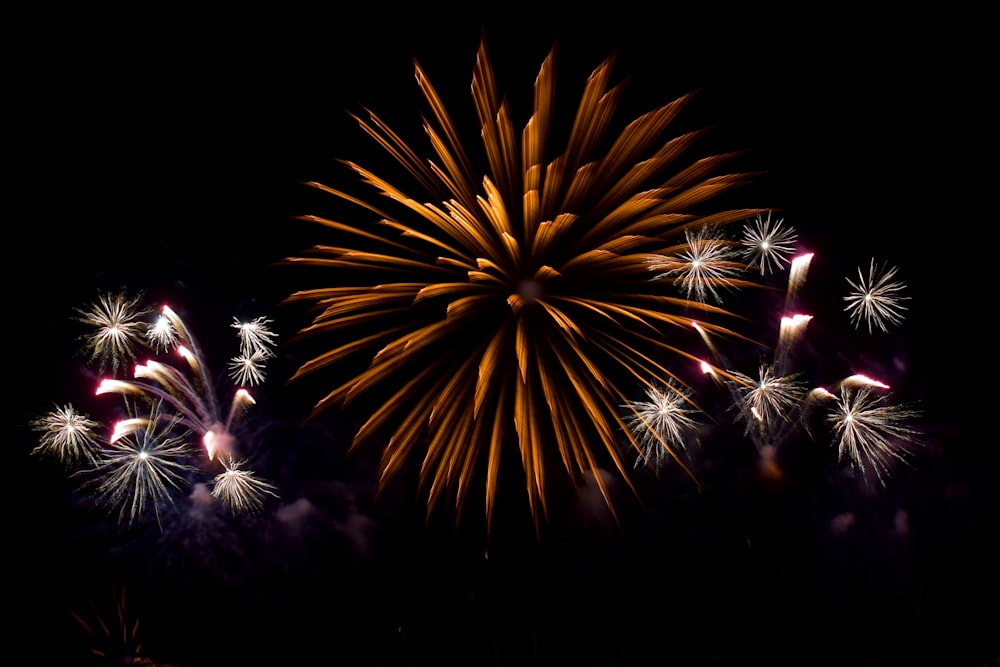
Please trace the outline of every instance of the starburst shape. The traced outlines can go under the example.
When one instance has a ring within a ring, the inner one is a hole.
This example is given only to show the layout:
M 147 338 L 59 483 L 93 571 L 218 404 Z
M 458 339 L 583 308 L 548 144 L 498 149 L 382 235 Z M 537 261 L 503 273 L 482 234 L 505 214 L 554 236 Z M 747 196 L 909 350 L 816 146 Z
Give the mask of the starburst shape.
M 845 309 L 857 329 L 864 320 L 870 334 L 876 327 L 886 333 L 890 326 L 898 326 L 903 321 L 906 308 L 902 302 L 910 298 L 904 295 L 905 282 L 894 280 L 898 267 L 887 267 L 884 263 L 878 267 L 873 257 L 866 275 L 859 266 L 857 282 L 846 279 L 852 291 L 844 299 L 847 304 Z
M 268 495 L 277 497 L 274 486 L 256 476 L 253 471 L 241 468 L 242 462 L 236 462 L 226 461 L 226 470 L 215 477 L 212 492 L 212 496 L 219 500 L 231 512 L 259 512 L 263 507 L 264 497 Z
M 191 454 L 187 439 L 190 431 L 179 427 L 179 417 L 163 411 L 161 402 L 156 402 L 146 413 L 117 422 L 108 444 L 102 451 L 98 466 L 99 476 L 95 480 L 97 495 L 113 506 L 119 507 L 119 521 L 128 516 L 130 525 L 151 506 L 159 525 L 161 506 L 167 503 L 173 504 L 172 491 L 181 489 L 185 484 L 186 474 L 194 469 L 187 461 Z M 131 414 L 141 413 L 130 407 Z
M 690 390 L 669 383 L 661 386 L 651 387 L 646 390 L 647 400 L 630 402 L 621 406 L 627 409 L 625 424 L 638 444 L 639 452 L 635 462 L 636 467 L 644 463 L 659 469 L 667 461 L 676 459 L 695 437 L 697 424 L 695 416 L 699 411 L 690 401 Z
M 768 434 L 783 423 L 789 423 L 793 420 L 806 393 L 805 387 L 798 374 L 780 375 L 776 374 L 773 366 L 761 363 L 756 379 L 735 371 L 729 371 L 734 386 L 740 398 L 737 408 L 737 419 L 745 423 L 747 436 L 752 433 Z
M 743 246 L 743 258 L 751 267 L 759 269 L 761 275 L 778 271 L 788 265 L 791 255 L 795 252 L 797 235 L 793 227 L 784 224 L 784 219 L 773 220 L 769 211 L 766 218 L 758 214 L 752 223 L 748 221 L 744 227 L 741 242 Z
M 269 319 L 261 316 L 249 321 L 242 321 L 235 317 L 231 326 L 237 330 L 240 340 L 241 356 L 258 356 L 265 360 L 273 356 L 273 349 L 278 335 L 267 326 L 273 322 Z
M 244 353 L 232 358 L 228 364 L 231 379 L 237 384 L 243 386 L 250 386 L 262 383 L 266 377 L 266 357 L 259 352 L 255 351 L 249 354 Z
M 150 326 L 146 333 L 146 337 L 147 345 L 156 352 L 159 353 L 175 349 L 179 343 L 179 337 L 177 331 L 171 323 L 170 318 L 164 314 L 160 314 L 157 318 L 154 324 Z
M 722 291 L 728 291 L 746 283 L 737 279 L 737 275 L 746 267 L 737 260 L 738 254 L 732 243 L 716 235 L 716 231 L 705 226 L 692 231 L 688 229 L 685 233 L 686 244 L 678 249 L 669 249 L 649 260 L 649 270 L 657 273 L 651 280 L 657 281 L 664 280 L 678 285 L 687 298 L 706 303 L 710 298 L 717 303 L 722 303 Z
M 99 427 L 99 423 L 79 412 L 70 404 L 54 407 L 56 408 L 44 416 L 31 422 L 33 429 L 40 433 L 38 445 L 32 450 L 33 454 L 51 456 L 68 466 L 72 466 L 83 463 L 92 464 L 96 463 L 100 445 L 100 439 L 94 430 Z
M 473 153 L 422 68 L 416 64 L 416 81 L 430 109 L 424 124 L 432 155 L 426 159 L 373 112 L 354 119 L 411 179 L 395 184 L 365 166 L 344 162 L 377 196 L 371 199 L 315 182 L 313 186 L 357 207 L 366 215 L 346 221 L 306 215 L 334 238 L 287 263 L 335 272 L 334 285 L 296 291 L 285 301 L 314 305 L 313 321 L 297 338 L 326 336 L 333 344 L 300 366 L 292 380 L 339 366 L 329 391 L 315 404 L 314 415 L 332 407 L 357 409 L 364 420 L 352 445 L 374 440 L 384 443 L 381 480 L 388 480 L 413 458 L 422 458 L 420 480 L 431 510 L 447 496 L 460 516 L 475 479 L 485 480 L 485 515 L 492 518 L 501 465 L 519 463 L 533 517 L 539 522 L 546 515 L 546 484 L 553 474 L 581 483 L 594 478 L 610 507 L 610 495 L 600 471 L 609 468 L 628 474 L 618 438 L 626 429 L 619 408 L 627 399 L 623 383 L 653 386 L 667 370 L 657 358 L 663 355 L 689 360 L 684 345 L 701 345 L 692 325 L 696 318 L 711 337 L 734 337 L 732 312 L 678 295 L 673 283 L 649 280 L 649 261 L 665 248 L 683 247 L 684 234 L 703 227 L 714 230 L 743 221 L 766 209 L 703 210 L 710 199 L 750 181 L 751 174 L 719 172 L 736 153 L 715 155 L 686 164 L 678 162 L 703 131 L 668 136 L 667 129 L 692 96 L 687 95 L 638 117 L 614 136 L 612 119 L 623 87 L 611 81 L 613 57 L 598 65 L 587 81 L 562 148 L 550 145 L 561 133 L 555 113 L 554 49 L 544 61 L 535 82 L 533 113 L 522 130 L 516 128 L 506 98 L 500 94 L 484 39 L 480 44 L 471 87 L 483 152 Z M 691 297 L 704 296 L 719 277 L 692 283 Z
M 876 385 L 852 383 L 844 383 L 836 397 L 836 404 L 828 418 L 833 427 L 834 439 L 840 460 L 847 460 L 862 472 L 872 470 L 884 486 L 894 461 L 908 462 L 908 445 L 919 441 L 919 434 L 910 424 L 920 413 L 911 406 L 888 403 L 890 394 L 875 394 Z
M 143 319 L 149 311 L 140 305 L 141 296 L 130 297 L 122 293 L 99 295 L 98 300 L 87 309 L 77 309 L 78 320 L 93 327 L 95 331 L 86 338 L 86 347 L 90 352 L 91 360 L 98 360 L 100 373 L 110 364 L 112 374 L 117 374 L 118 369 L 126 364 L 135 360 L 137 349 L 144 346 L 144 338 L 149 326 Z

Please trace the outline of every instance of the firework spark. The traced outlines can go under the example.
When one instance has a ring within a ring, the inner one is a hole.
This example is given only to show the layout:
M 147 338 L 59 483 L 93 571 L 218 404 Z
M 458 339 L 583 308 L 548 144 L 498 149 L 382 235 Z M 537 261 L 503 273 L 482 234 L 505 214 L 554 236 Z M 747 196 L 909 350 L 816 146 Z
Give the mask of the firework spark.
M 690 401 L 690 390 L 671 383 L 664 386 L 648 388 L 646 392 L 647 401 L 636 401 L 620 406 L 629 410 L 624 422 L 633 435 L 639 447 L 640 452 L 635 462 L 635 466 L 645 463 L 659 469 L 666 461 L 678 458 L 678 452 L 686 449 L 689 442 L 693 440 L 697 423 L 693 416 L 699 412 Z
M 680 286 L 686 297 L 704 303 L 711 297 L 717 304 L 722 302 L 721 290 L 731 290 L 738 286 L 736 277 L 746 266 L 736 261 L 739 253 L 732 243 L 713 235 L 715 231 L 703 226 L 693 232 L 689 230 L 685 232 L 686 244 L 674 254 L 669 249 L 650 261 L 649 269 L 657 273 L 652 280 L 667 280 Z
M 863 473 L 870 467 L 883 485 L 894 461 L 907 462 L 909 452 L 905 445 L 917 442 L 919 434 L 908 424 L 920 413 L 908 405 L 888 404 L 889 394 L 878 395 L 873 392 L 878 385 L 842 383 L 839 394 L 835 395 L 836 405 L 829 418 L 833 428 L 838 454 L 841 459 L 847 459 Z
M 866 324 L 870 334 L 876 327 L 887 333 L 890 326 L 898 326 L 904 318 L 903 312 L 907 308 L 901 303 L 909 298 L 901 294 L 906 287 L 904 282 L 893 280 L 899 268 L 895 267 L 877 266 L 873 257 L 866 277 L 859 266 L 857 282 L 846 279 L 853 292 L 844 298 L 847 304 L 845 308 L 856 328 L 860 326 L 862 319 Z
M 149 328 L 146 334 L 146 339 L 147 345 L 157 353 L 161 353 L 174 349 L 179 343 L 177 332 L 166 315 L 162 314 L 157 317 L 156 322 Z
M 242 353 L 231 359 L 228 366 L 230 370 L 230 376 L 238 385 L 256 385 L 261 383 L 265 380 L 266 374 L 265 367 L 266 361 L 266 357 L 262 354 L 258 352 L 253 352 L 249 354 Z
M 733 384 L 740 396 L 740 400 L 737 404 L 737 417 L 746 424 L 745 435 L 764 440 L 758 443 L 758 447 L 769 444 L 776 444 L 778 430 L 794 422 L 805 393 L 805 386 L 797 374 L 779 375 L 775 373 L 773 366 L 761 363 L 757 379 L 733 371 L 729 372 L 736 380 Z
M 770 211 L 765 218 L 758 214 L 752 224 L 748 221 L 743 230 L 742 242 L 744 259 L 753 267 L 757 267 L 762 275 L 780 270 L 789 263 L 789 257 L 795 251 L 796 231 L 790 226 L 783 226 L 783 219 L 772 220 Z
M 99 475 L 95 480 L 97 496 L 119 508 L 119 521 L 128 515 L 129 525 L 151 505 L 159 525 L 161 517 L 161 507 L 168 503 L 173 504 L 171 489 L 179 491 L 185 483 L 187 474 L 195 469 L 187 462 L 190 454 L 186 430 L 180 427 L 180 418 L 162 413 L 162 403 L 157 402 L 144 414 L 132 408 L 130 412 L 135 415 L 116 424 L 107 447 L 102 450 L 98 468 Z
M 249 321 L 242 321 L 235 317 L 231 326 L 237 330 L 240 338 L 240 350 L 242 355 L 259 355 L 265 358 L 273 357 L 273 348 L 276 342 L 276 334 L 267 326 L 273 322 L 265 317 L 259 317 Z
M 149 325 L 143 319 L 149 312 L 140 305 L 140 296 L 130 297 L 123 293 L 99 295 L 98 300 L 87 309 L 78 309 L 78 320 L 95 328 L 95 332 L 86 339 L 86 347 L 90 352 L 91 360 L 98 359 L 100 373 L 110 364 L 112 375 L 116 374 L 120 368 L 135 360 L 137 351 L 143 343 L 143 337 Z
M 212 491 L 212 496 L 220 500 L 227 509 L 236 512 L 256 512 L 262 509 L 264 496 L 269 495 L 277 497 L 274 486 L 262 480 L 252 471 L 241 468 L 242 462 L 227 460 L 225 471 L 216 476 Z
M 429 491 L 428 512 L 447 494 L 460 514 L 475 477 L 485 468 L 485 513 L 492 517 L 501 463 L 509 452 L 518 453 L 535 521 L 545 515 L 546 481 L 555 469 L 576 481 L 594 477 L 610 507 L 611 501 L 598 469 L 606 464 L 627 475 L 617 434 L 632 437 L 618 410 L 627 399 L 619 384 L 625 381 L 654 386 L 665 369 L 653 356 L 661 352 L 691 360 L 685 349 L 696 317 L 713 337 L 737 335 L 720 323 L 732 313 L 676 294 L 671 281 L 649 281 L 649 262 L 664 256 L 663 249 L 707 245 L 698 228 L 717 230 L 764 212 L 765 208 L 701 212 L 707 200 L 750 181 L 750 173 L 718 173 L 735 154 L 716 155 L 678 166 L 678 158 L 704 133 L 696 131 L 665 139 L 666 130 L 692 96 L 685 96 L 637 118 L 616 137 L 608 137 L 621 86 L 611 84 L 612 57 L 600 65 L 588 79 L 563 151 L 549 155 L 555 120 L 554 50 L 544 61 L 535 82 L 533 114 L 520 134 L 515 129 L 507 103 L 498 91 L 485 41 L 480 46 L 471 86 L 487 168 L 478 175 L 467 146 L 421 67 L 416 65 L 416 81 L 432 111 L 424 126 L 434 153 L 427 162 L 377 116 L 356 117 L 363 130 L 412 176 L 423 192 L 415 197 L 359 164 L 344 162 L 395 211 L 318 182 L 309 184 L 369 212 L 375 225 L 305 216 L 348 240 L 346 245 L 316 245 L 308 255 L 288 258 L 290 264 L 340 270 L 337 286 L 296 291 L 286 301 L 317 305 L 317 316 L 300 334 L 341 336 L 330 349 L 300 366 L 293 380 L 337 364 L 360 360 L 365 367 L 340 378 L 313 411 L 371 399 L 371 416 L 354 437 L 356 445 L 385 430 L 382 480 L 391 477 L 409 458 L 423 454 L 422 482 Z M 691 296 L 706 296 L 708 284 L 730 279 L 725 275 L 691 283 Z
M 94 464 L 97 460 L 97 453 L 100 448 L 100 440 L 95 431 L 101 424 L 78 412 L 70 403 L 64 406 L 59 406 L 44 416 L 31 422 L 32 428 L 40 433 L 38 445 L 32 450 L 32 454 L 52 456 L 65 465 L 72 466 L 79 464 Z

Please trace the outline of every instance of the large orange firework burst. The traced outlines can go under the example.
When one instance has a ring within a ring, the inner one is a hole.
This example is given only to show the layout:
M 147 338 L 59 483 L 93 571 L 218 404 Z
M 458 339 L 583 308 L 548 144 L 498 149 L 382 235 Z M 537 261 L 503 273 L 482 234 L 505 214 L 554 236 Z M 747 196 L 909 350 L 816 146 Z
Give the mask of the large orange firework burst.
M 495 510 L 501 464 L 508 452 L 519 452 L 532 514 L 537 522 L 547 514 L 546 485 L 554 473 L 577 482 L 593 480 L 611 507 L 611 496 L 599 468 L 616 468 L 624 479 L 640 445 L 627 426 L 621 406 L 638 392 L 659 387 L 668 376 L 683 385 L 675 360 L 693 368 L 703 335 L 740 336 L 724 324 L 734 313 L 689 297 L 682 280 L 653 280 L 652 270 L 688 248 L 686 238 L 761 214 L 765 209 L 704 210 L 706 202 L 751 180 L 750 173 L 719 173 L 735 154 L 720 154 L 693 160 L 685 156 L 703 131 L 667 135 L 667 130 L 692 96 L 686 95 L 613 130 L 623 87 L 611 81 L 613 55 L 588 77 L 563 149 L 552 152 L 549 143 L 556 133 L 555 47 L 544 60 L 535 82 L 532 116 L 518 133 L 506 99 L 500 96 L 485 42 L 480 42 L 471 91 L 481 131 L 481 152 L 473 153 L 419 64 L 415 64 L 417 84 L 430 109 L 423 123 L 433 156 L 426 160 L 374 113 L 355 117 L 363 130 L 412 176 L 421 195 L 412 195 L 357 163 L 344 162 L 386 202 L 386 207 L 317 182 L 310 185 L 368 211 L 349 222 L 306 216 L 350 242 L 338 246 L 319 245 L 287 262 L 337 270 L 339 285 L 295 292 L 286 301 L 310 303 L 317 314 L 300 335 L 323 334 L 336 338 L 335 345 L 301 365 L 293 379 L 337 365 L 333 388 L 315 406 L 314 414 L 364 397 L 375 398 L 352 444 L 383 437 L 382 480 L 390 478 L 411 457 L 422 455 L 421 481 L 428 494 L 428 513 L 444 498 L 452 499 L 459 515 L 471 491 L 485 480 L 485 509 L 488 524 Z M 707 286 L 735 287 L 750 284 L 731 276 L 706 276 Z

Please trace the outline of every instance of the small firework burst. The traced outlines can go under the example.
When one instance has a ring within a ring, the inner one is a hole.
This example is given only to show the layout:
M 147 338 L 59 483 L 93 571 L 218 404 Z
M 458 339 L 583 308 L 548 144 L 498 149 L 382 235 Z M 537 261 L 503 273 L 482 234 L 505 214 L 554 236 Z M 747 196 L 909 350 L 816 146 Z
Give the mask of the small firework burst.
M 31 422 L 33 429 L 40 433 L 38 445 L 32 450 L 33 454 L 54 457 L 67 466 L 96 463 L 101 441 L 95 431 L 101 424 L 78 412 L 70 403 L 56 408 L 44 416 Z
M 265 495 L 277 497 L 274 486 L 256 476 L 254 472 L 240 467 L 243 463 L 227 459 L 225 462 L 226 470 L 215 477 L 212 492 L 212 496 L 220 500 L 226 508 L 234 512 L 256 512 L 261 510 L 263 506 L 263 499 Z
M 873 257 L 866 276 L 859 266 L 857 282 L 847 279 L 852 291 L 844 299 L 847 304 L 845 309 L 857 329 L 864 320 L 870 334 L 876 327 L 886 333 L 890 326 L 898 326 L 903 321 L 906 308 L 902 302 L 910 298 L 902 294 L 906 287 L 903 281 L 893 280 L 898 270 L 897 267 L 887 267 L 885 263 L 877 266 Z
M 737 288 L 737 277 L 745 265 L 737 261 L 738 252 L 732 243 L 716 235 L 715 231 L 705 226 L 694 231 L 689 230 L 685 232 L 686 244 L 681 247 L 668 249 L 651 260 L 648 268 L 657 274 L 651 279 L 670 281 L 679 285 L 687 299 L 705 303 L 711 298 L 717 303 L 723 302 L 720 292 Z
M 99 497 L 118 507 L 120 521 L 127 513 L 130 525 L 149 505 L 153 510 L 159 525 L 161 517 L 161 508 L 167 503 L 173 504 L 171 489 L 178 490 L 184 486 L 187 474 L 194 471 L 194 467 L 187 463 L 191 453 L 187 438 L 188 432 L 180 427 L 180 418 L 176 415 L 164 414 L 161 402 L 156 402 L 147 411 L 130 408 L 131 417 L 117 423 L 107 446 L 102 451 L 97 467 L 96 490 Z
M 888 403 L 889 394 L 876 394 L 874 390 L 886 385 L 845 381 L 841 383 L 839 394 L 834 394 L 836 403 L 828 418 L 834 433 L 834 442 L 841 460 L 847 460 L 863 473 L 871 469 L 884 486 L 886 478 L 891 472 L 893 462 L 908 462 L 909 446 L 919 441 L 919 434 L 909 424 L 920 413 L 911 406 Z
M 258 355 L 265 359 L 273 357 L 273 348 L 276 342 L 276 334 L 268 328 L 272 321 L 262 316 L 249 321 L 242 321 L 235 317 L 231 326 L 237 330 L 240 340 L 241 355 Z
M 640 452 L 635 462 L 636 467 L 644 463 L 659 469 L 666 461 L 678 458 L 678 453 L 686 449 L 695 438 L 697 423 L 693 416 L 699 412 L 690 402 L 690 390 L 671 382 L 662 386 L 647 388 L 646 395 L 648 400 L 632 402 L 621 406 L 628 409 L 625 419 L 625 423 L 638 445 Z
M 103 372 L 109 365 L 114 376 L 123 367 L 135 360 L 137 351 L 144 345 L 143 340 L 149 325 L 144 319 L 149 311 L 140 305 L 141 296 L 128 296 L 123 292 L 113 294 L 101 294 L 96 302 L 87 309 L 77 309 L 79 321 L 94 327 L 94 332 L 86 338 L 86 348 L 90 351 L 91 360 L 98 359 L 98 371 Z
M 266 363 L 267 359 L 264 354 L 255 351 L 248 354 L 242 353 L 232 358 L 229 362 L 228 367 L 230 371 L 230 376 L 235 383 L 242 386 L 252 386 L 262 383 L 266 377 Z
M 146 334 L 146 340 L 149 347 L 157 353 L 161 353 L 174 349 L 178 345 L 179 341 L 177 333 L 167 316 L 161 313 L 157 318 L 155 323 L 149 328 Z
M 789 262 L 790 256 L 794 253 L 797 235 L 793 227 L 785 225 L 783 218 L 772 221 L 771 212 L 768 212 L 766 218 L 758 214 L 753 221 L 747 221 L 743 231 L 742 240 L 743 250 L 742 254 L 745 260 L 751 267 L 759 269 L 761 275 L 775 272 L 784 268 Z
M 731 380 L 741 399 L 736 403 L 738 420 L 746 424 L 745 434 L 773 440 L 777 430 L 795 421 L 801 401 L 805 396 L 805 387 L 798 374 L 778 375 L 771 364 L 760 364 L 757 379 L 734 371 L 730 371 Z M 774 444 L 769 441 L 759 444 Z

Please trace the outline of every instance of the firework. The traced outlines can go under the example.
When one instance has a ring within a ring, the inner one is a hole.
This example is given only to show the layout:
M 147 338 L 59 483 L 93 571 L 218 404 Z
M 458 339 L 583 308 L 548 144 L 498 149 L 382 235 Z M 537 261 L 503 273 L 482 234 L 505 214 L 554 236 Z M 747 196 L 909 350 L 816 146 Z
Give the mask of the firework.
M 149 312 L 140 305 L 141 296 L 129 296 L 122 292 L 115 294 L 103 294 L 87 309 L 78 309 L 78 320 L 91 326 L 95 329 L 94 333 L 86 339 L 86 346 L 90 353 L 91 360 L 98 360 L 100 373 L 110 364 L 112 374 L 116 374 L 120 368 L 135 360 L 137 351 L 143 343 L 144 334 L 149 326 L 143 319 Z
M 772 221 L 770 211 L 765 218 L 758 214 L 751 225 L 750 221 L 744 226 L 742 238 L 744 260 L 752 266 L 756 266 L 762 275 L 780 270 L 788 264 L 790 255 L 794 253 L 797 234 L 792 226 L 783 226 L 783 218 Z
M 263 496 L 268 495 L 276 497 L 275 487 L 257 477 L 253 471 L 240 468 L 243 462 L 237 462 L 227 458 L 226 463 L 226 470 L 215 477 L 212 493 L 213 497 L 218 498 L 229 510 L 241 512 L 257 512 L 263 507 Z
M 906 287 L 904 282 L 892 280 L 898 271 L 898 267 L 877 266 L 872 258 L 867 275 L 858 268 L 858 282 L 846 279 L 852 290 L 850 294 L 844 298 L 847 304 L 845 309 L 849 314 L 855 327 L 859 327 L 863 319 L 870 334 L 876 327 L 886 333 L 890 326 L 897 326 L 902 322 L 906 308 L 902 302 L 910 298 L 901 294 Z
M 737 286 L 736 277 L 746 266 L 736 260 L 738 253 L 732 243 L 713 235 L 713 230 L 704 226 L 693 232 L 689 230 L 685 232 L 686 244 L 675 254 L 660 254 L 650 262 L 649 269 L 657 273 L 652 280 L 667 280 L 679 285 L 688 299 L 693 299 L 705 303 L 710 296 L 717 304 L 723 301 L 719 290 L 732 290 Z
M 85 321 L 96 328 L 88 344 L 103 365 L 116 370 L 143 348 L 164 355 L 174 355 L 177 362 L 153 359 L 134 365 L 131 379 L 105 378 L 98 385 L 96 395 L 116 394 L 123 397 L 129 417 L 115 424 L 110 438 L 103 446 L 95 432 L 100 424 L 66 405 L 31 423 L 40 434 L 36 453 L 55 457 L 70 465 L 84 465 L 81 474 L 91 474 L 84 486 L 95 489 L 98 496 L 119 509 L 119 519 L 133 523 L 148 507 L 153 509 L 159 524 L 161 508 L 172 501 L 172 493 L 183 488 L 191 475 L 204 472 L 196 450 L 188 445 L 190 436 L 196 436 L 207 459 L 224 470 L 214 478 L 221 486 L 214 495 L 226 509 L 236 511 L 261 509 L 264 495 L 275 495 L 273 486 L 242 467 L 246 461 L 237 461 L 237 431 L 245 412 L 256 402 L 246 388 L 235 389 L 227 407 L 220 398 L 198 342 L 178 314 L 165 305 L 154 323 L 143 322 L 139 316 L 149 312 L 138 300 L 120 295 L 104 295 L 88 310 L 77 311 L 91 314 Z M 236 319 L 241 351 L 228 363 L 232 377 L 243 385 L 259 384 L 264 378 L 264 363 L 273 356 L 272 347 L 277 337 L 267 327 L 271 320 L 260 318 L 243 323 Z
M 153 360 L 135 366 L 133 381 L 107 379 L 102 381 L 97 390 L 97 395 L 113 393 L 128 395 L 141 395 L 167 403 L 180 423 L 200 435 L 209 457 L 213 459 L 217 450 L 228 450 L 233 426 L 254 401 L 248 390 L 240 389 L 235 392 L 228 411 L 225 415 L 214 388 L 214 384 L 197 342 L 181 319 L 171 308 L 164 306 L 162 312 L 177 337 L 176 352 L 186 363 L 190 373 L 185 373 L 173 365 Z M 244 362 L 241 355 L 230 360 L 230 367 L 238 366 L 241 373 L 263 379 L 263 371 Z M 254 351 L 254 364 L 261 364 L 266 354 Z
M 717 231 L 763 213 L 765 209 L 703 210 L 712 198 L 750 181 L 749 173 L 720 173 L 735 153 L 679 162 L 702 131 L 668 137 L 667 129 L 692 96 L 686 95 L 635 119 L 616 137 L 610 131 L 621 86 L 611 84 L 612 58 L 599 65 L 588 78 L 563 150 L 550 152 L 557 116 L 554 81 L 554 50 L 544 61 L 535 82 L 533 114 L 519 134 L 496 82 L 484 40 L 474 69 L 472 95 L 480 126 L 485 169 L 478 171 L 468 147 L 421 67 L 416 65 L 416 81 L 432 111 L 425 125 L 433 154 L 427 161 L 374 113 L 354 119 L 413 178 L 416 195 L 354 162 L 345 162 L 390 210 L 348 192 L 317 183 L 309 184 L 367 212 L 373 224 L 305 216 L 338 238 L 338 245 L 320 245 L 287 263 L 337 270 L 336 286 L 295 291 L 286 301 L 316 305 L 316 315 L 300 336 L 327 335 L 334 341 L 330 348 L 300 366 L 293 380 L 336 365 L 351 369 L 317 402 L 314 412 L 368 400 L 373 407 L 354 440 L 355 446 L 381 432 L 385 437 L 382 480 L 391 477 L 409 458 L 423 456 L 421 480 L 429 492 L 429 511 L 447 495 L 460 513 L 477 474 L 484 471 L 486 520 L 492 516 L 501 463 L 510 451 L 519 456 L 533 517 L 544 517 L 546 480 L 553 474 L 596 479 L 607 502 L 611 502 L 598 468 L 607 465 L 626 475 L 618 434 L 634 439 L 618 411 L 628 399 L 621 388 L 625 382 L 654 386 L 666 371 L 658 358 L 663 354 L 691 360 L 686 348 L 697 320 L 714 337 L 737 336 L 725 323 L 731 312 L 698 301 L 714 287 L 737 284 L 726 274 L 689 281 L 691 298 L 678 294 L 673 280 L 649 281 L 650 264 L 708 244 L 699 229 Z M 726 242 L 722 271 L 734 245 Z
M 813 254 L 807 253 L 794 258 L 789 265 L 788 284 L 784 298 L 784 309 L 772 361 L 760 363 L 756 378 L 729 368 L 727 361 L 700 326 L 695 326 L 716 363 L 700 360 L 702 371 L 730 392 L 730 409 L 736 413 L 736 421 L 744 423 L 744 435 L 753 442 L 767 467 L 776 472 L 774 457 L 780 447 L 796 434 L 804 433 L 814 440 L 825 437 L 813 427 L 819 422 L 830 429 L 829 435 L 837 445 L 840 460 L 849 462 L 863 472 L 871 468 L 884 485 L 892 460 L 905 460 L 908 453 L 904 443 L 917 441 L 918 431 L 910 424 L 920 413 L 910 406 L 888 404 L 889 396 L 875 396 L 871 392 L 890 388 L 884 382 L 859 373 L 840 379 L 833 393 L 820 386 L 808 392 L 801 372 L 791 372 L 792 350 L 802 339 L 812 316 L 795 312 Z M 642 436 L 644 424 L 629 423 L 637 437 Z
M 266 360 L 273 356 L 273 350 L 276 340 L 276 334 L 269 329 L 272 320 L 263 317 L 259 317 L 249 321 L 242 321 L 235 317 L 231 326 L 237 330 L 240 340 L 240 353 L 244 356 L 258 356 Z
M 265 366 L 267 358 L 262 354 L 258 352 L 253 352 L 249 354 L 242 353 L 231 359 L 228 365 L 231 377 L 237 384 L 244 385 L 256 385 L 262 383 L 266 376 Z
M 629 410 L 624 423 L 636 437 L 640 450 L 635 462 L 635 466 L 645 463 L 659 469 L 666 461 L 678 458 L 678 452 L 683 451 L 694 437 L 697 424 L 694 416 L 699 412 L 690 401 L 690 389 L 669 382 L 666 386 L 647 388 L 646 395 L 648 400 L 631 402 L 622 406 Z
M 59 406 L 44 416 L 31 422 L 32 428 L 40 433 L 38 445 L 32 450 L 33 454 L 53 457 L 67 466 L 97 463 L 97 454 L 101 445 L 99 437 L 94 430 L 101 425 L 86 415 L 78 412 L 70 403 L 64 406 Z
M 890 394 L 875 395 L 875 389 L 887 386 L 883 384 L 855 383 L 844 381 L 841 385 L 839 393 L 834 395 L 836 403 L 828 418 L 834 433 L 834 442 L 841 460 L 847 459 L 863 473 L 870 468 L 883 485 L 894 461 L 907 462 L 909 453 L 907 445 L 919 442 L 918 434 L 909 423 L 920 414 L 912 406 L 888 403 Z
M 161 403 L 157 402 L 146 412 L 135 411 L 134 406 L 130 411 L 133 416 L 116 424 L 108 445 L 103 449 L 97 466 L 98 476 L 95 481 L 98 496 L 119 508 L 119 521 L 128 515 L 130 525 L 149 505 L 153 510 L 159 525 L 163 504 L 173 503 L 171 491 L 183 488 L 187 474 L 195 469 L 187 461 L 190 455 L 186 431 L 179 428 L 180 418 L 162 414 Z
M 784 375 L 776 374 L 773 365 L 761 364 L 756 379 L 734 371 L 729 372 L 735 379 L 734 385 L 741 399 L 737 402 L 737 420 L 745 423 L 745 434 L 759 440 L 758 447 L 777 444 L 780 430 L 795 423 L 801 403 L 805 395 L 805 387 L 798 374 Z
M 154 351 L 158 353 L 166 352 L 174 349 L 179 343 L 178 335 L 166 314 L 160 314 L 153 325 L 148 328 L 146 335 L 146 341 L 148 346 Z

